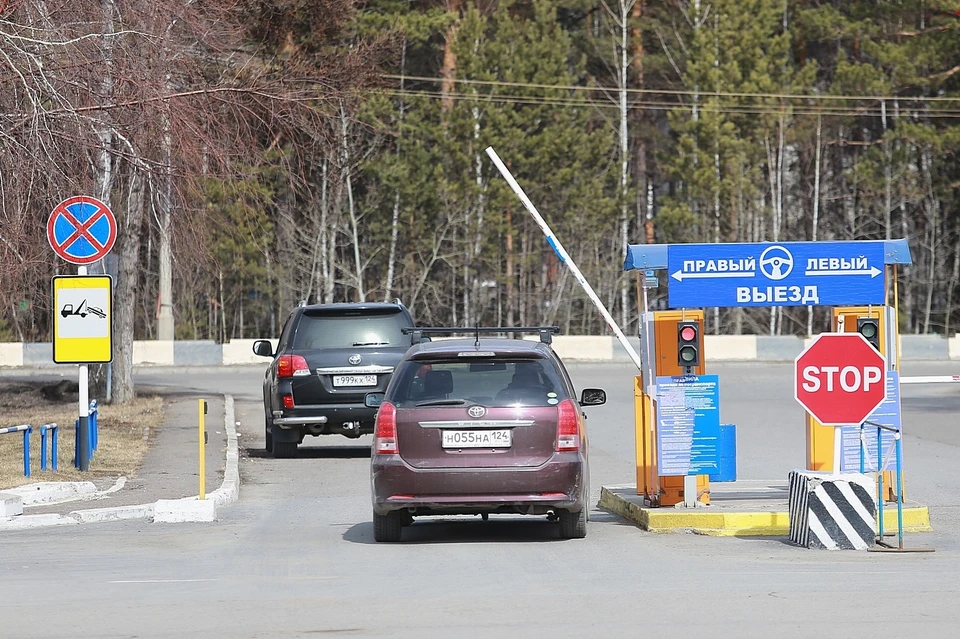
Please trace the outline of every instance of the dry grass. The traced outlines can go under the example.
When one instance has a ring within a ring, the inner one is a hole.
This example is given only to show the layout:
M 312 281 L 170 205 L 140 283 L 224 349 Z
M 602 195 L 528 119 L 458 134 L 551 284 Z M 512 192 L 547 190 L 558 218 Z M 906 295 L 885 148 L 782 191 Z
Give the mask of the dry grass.
M 131 476 L 139 466 L 149 445 L 144 438 L 145 427 L 155 428 L 162 422 L 163 402 L 159 396 L 143 396 L 128 404 L 120 406 L 103 405 L 99 408 L 98 427 L 98 444 L 88 472 L 82 473 L 74 468 L 75 426 L 78 408 L 76 400 L 56 402 L 44 398 L 40 391 L 40 384 L 10 383 L 0 385 L 0 427 L 29 424 L 34 428 L 30 438 L 31 478 L 23 477 L 23 433 L 0 434 L 0 489 L 41 481 L 81 481 L 104 477 Z M 50 471 L 50 435 L 47 442 L 48 471 L 40 471 L 41 448 L 40 425 L 56 422 L 59 431 L 58 472 Z

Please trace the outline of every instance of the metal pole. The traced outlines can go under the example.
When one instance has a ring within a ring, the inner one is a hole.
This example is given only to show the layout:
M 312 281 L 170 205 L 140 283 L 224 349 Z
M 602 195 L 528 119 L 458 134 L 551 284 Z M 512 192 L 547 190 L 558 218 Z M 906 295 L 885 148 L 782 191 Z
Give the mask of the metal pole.
M 840 474 L 841 470 L 842 444 L 842 435 L 841 426 L 834 426 L 834 444 L 833 467 L 833 474 Z
M 879 537 L 882 542 L 884 535 L 884 505 L 883 490 L 884 486 L 883 479 L 883 463 L 882 459 L 883 455 L 882 444 L 882 430 L 878 425 L 877 430 L 877 437 L 878 457 L 877 474 L 879 490 L 878 491 L 878 515 Z
M 88 471 L 90 460 L 89 403 L 88 376 L 88 366 L 84 364 L 79 364 L 79 390 L 78 411 L 79 415 L 78 442 L 78 467 L 80 471 Z M 87 266 L 78 266 L 78 275 L 85 276 L 87 272 Z
M 896 457 L 897 491 L 898 527 L 898 538 L 899 548 L 903 550 L 903 517 L 902 508 L 903 504 L 902 491 L 902 466 L 901 462 L 902 458 L 901 445 L 901 431 L 896 431 L 894 437 L 895 437 Z
M 631 358 L 638 370 L 643 371 L 641 359 L 598 297 L 577 266 L 569 256 L 550 228 L 491 146 L 487 147 L 486 152 L 510 186 L 545 234 L 548 242 L 562 262 L 566 264 L 578 282 L 598 309 L 605 320 Z
M 860 424 L 860 473 L 865 475 L 865 447 L 864 424 Z

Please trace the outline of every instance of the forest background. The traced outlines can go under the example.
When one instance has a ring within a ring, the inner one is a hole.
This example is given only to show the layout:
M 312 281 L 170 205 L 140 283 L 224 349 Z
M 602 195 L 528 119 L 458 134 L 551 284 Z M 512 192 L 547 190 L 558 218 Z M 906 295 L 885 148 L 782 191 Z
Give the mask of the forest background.
M 559 324 L 565 334 L 603 334 L 606 325 L 485 155 L 490 144 L 497 150 L 626 333 L 636 333 L 635 275 L 621 270 L 627 243 L 908 239 L 914 264 L 900 271 L 901 332 L 951 334 L 960 320 L 960 0 L 273 0 L 7 0 L 0 3 L 0 341 L 51 341 L 50 277 L 77 271 L 54 256 L 44 230 L 54 205 L 73 194 L 94 195 L 109 205 L 119 219 L 119 239 L 112 256 L 89 270 L 115 274 L 115 393 L 119 402 L 131 395 L 133 339 L 227 339 L 275 336 L 296 301 L 402 300 L 424 325 Z M 713 334 L 812 334 L 829 328 L 829 308 L 710 309 L 706 329 Z M 664 307 L 664 282 L 651 303 Z

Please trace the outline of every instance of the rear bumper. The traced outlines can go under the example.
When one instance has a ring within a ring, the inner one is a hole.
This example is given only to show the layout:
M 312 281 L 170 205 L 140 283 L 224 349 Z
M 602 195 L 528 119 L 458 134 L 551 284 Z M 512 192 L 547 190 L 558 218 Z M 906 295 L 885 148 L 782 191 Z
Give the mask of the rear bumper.
M 585 506 L 584 489 L 584 462 L 578 453 L 557 453 L 546 463 L 537 467 L 501 468 L 464 468 L 418 469 L 408 465 L 399 455 L 374 455 L 371 464 L 371 475 L 374 510 L 381 515 L 398 510 L 411 509 L 420 514 L 496 512 L 526 512 L 539 515 L 557 507 L 576 512 Z
M 341 434 L 351 437 L 374 433 L 376 408 L 372 409 L 363 405 L 340 405 L 325 405 L 299 406 L 295 409 L 282 411 L 279 416 L 275 412 L 271 419 L 276 431 L 280 436 L 292 438 L 299 433 L 316 435 L 331 434 Z M 350 424 L 350 428 L 344 428 L 344 423 Z

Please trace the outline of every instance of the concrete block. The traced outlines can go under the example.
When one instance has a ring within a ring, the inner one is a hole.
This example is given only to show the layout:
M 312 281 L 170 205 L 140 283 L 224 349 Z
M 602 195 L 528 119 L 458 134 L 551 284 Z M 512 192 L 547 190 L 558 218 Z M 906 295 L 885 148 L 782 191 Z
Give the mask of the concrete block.
M 22 499 L 19 495 L 7 493 L 0 493 L 0 517 L 8 517 L 20 515 L 23 513 L 23 506 Z
M 610 336 L 609 338 L 612 349 L 612 357 L 613 361 L 623 362 L 627 362 L 631 361 L 630 357 L 626 350 L 615 336 Z M 640 338 L 637 336 L 632 336 L 628 334 L 627 336 L 627 340 L 639 355 L 642 351 L 642 346 Z
M 222 364 L 222 346 L 211 340 L 181 340 L 175 342 L 173 357 L 175 366 L 218 366 Z
M 27 367 L 40 367 L 55 366 L 53 359 L 52 343 L 23 343 L 23 365 Z
M 554 336 L 552 347 L 561 359 L 571 361 L 598 361 L 607 361 L 612 360 L 614 347 L 613 342 L 617 340 L 608 336 Z M 617 347 L 622 350 L 621 346 L 617 342 Z M 539 339 L 538 336 L 531 339 Z
M 949 341 L 938 335 L 900 335 L 900 347 L 901 359 L 910 360 L 945 360 L 950 358 Z
M 0 343 L 0 367 L 23 367 L 23 343 Z
M 98 508 L 73 511 L 68 514 L 81 523 L 98 523 L 134 519 L 149 519 L 153 517 L 154 513 L 154 504 L 143 504 L 130 506 Z
M 950 360 L 960 359 L 960 332 L 951 337 L 948 341 L 948 352 Z
M 133 362 L 134 366 L 143 365 L 163 365 L 172 366 L 174 363 L 174 341 L 166 340 L 162 341 L 158 340 L 146 340 L 142 341 L 134 341 Z
M 247 364 L 262 364 L 265 366 L 270 363 L 270 359 L 259 356 L 253 353 L 252 349 L 255 339 L 236 339 L 228 342 L 222 345 L 222 363 L 226 365 Z M 278 339 L 271 339 L 270 341 L 274 351 L 277 349 Z
M 803 350 L 806 344 L 806 340 L 795 336 L 757 336 L 757 359 L 760 361 L 793 361 Z
M 706 361 L 756 360 L 758 355 L 757 346 L 757 337 L 752 335 L 704 335 L 704 353 Z
M 838 475 L 800 470 L 795 470 L 789 473 L 789 488 L 788 509 L 790 524 L 790 541 L 805 548 L 865 550 L 875 545 L 876 535 L 876 498 L 875 485 L 871 477 L 858 473 L 845 473 Z
M 214 500 L 210 499 L 201 500 L 194 498 L 179 500 L 158 500 L 154 507 L 154 523 L 213 522 L 216 518 L 216 505 Z
M 36 515 L 21 515 L 4 520 L 0 519 L 0 531 L 5 530 L 18 530 L 51 526 L 74 525 L 80 524 L 77 520 L 71 517 L 67 517 L 57 514 L 40 514 Z
M 82 481 L 84 482 L 38 482 L 4 490 L 5 493 L 17 495 L 22 499 L 22 503 L 27 507 L 72 500 L 98 492 L 96 486 L 93 482 Z

